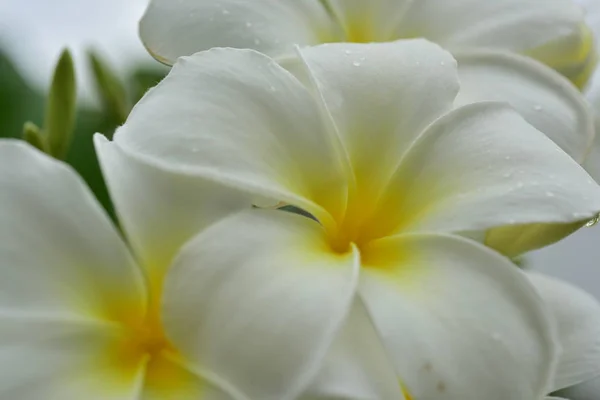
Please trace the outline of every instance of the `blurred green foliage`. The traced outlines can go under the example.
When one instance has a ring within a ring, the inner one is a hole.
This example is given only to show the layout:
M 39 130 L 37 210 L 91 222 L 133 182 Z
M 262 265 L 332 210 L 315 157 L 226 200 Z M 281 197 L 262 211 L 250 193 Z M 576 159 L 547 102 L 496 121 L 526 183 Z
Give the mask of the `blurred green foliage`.
M 142 66 L 132 71 L 124 78 L 117 76 L 106 62 L 95 52 L 88 52 L 90 60 L 90 67 L 96 79 L 97 94 L 102 106 L 98 108 L 78 102 L 72 143 L 65 160 L 81 175 L 110 215 L 114 217 L 113 209 L 99 168 L 93 144 L 93 136 L 97 131 L 111 138 L 116 128 L 122 124 L 132 105 L 136 103 L 149 88 L 155 85 L 163 78 L 167 71 L 159 65 Z M 30 121 L 39 126 L 43 125 L 46 102 L 46 94 L 33 88 L 22 76 L 8 57 L 0 51 L 0 137 L 22 138 L 25 122 Z M 102 86 L 102 79 L 110 79 L 110 86 Z M 118 100 L 120 109 L 115 113 L 114 100 Z M 107 93 L 113 97 L 107 99 Z M 75 72 L 80 75 L 80 71 Z

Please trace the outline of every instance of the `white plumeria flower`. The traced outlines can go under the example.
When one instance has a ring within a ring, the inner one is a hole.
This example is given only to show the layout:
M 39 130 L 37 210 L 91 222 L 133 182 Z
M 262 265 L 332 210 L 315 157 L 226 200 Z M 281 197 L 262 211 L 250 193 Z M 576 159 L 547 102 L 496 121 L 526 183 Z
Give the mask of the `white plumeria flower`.
M 313 282 L 310 270 L 291 281 L 249 275 L 243 282 L 228 279 L 228 269 L 211 270 L 217 273 L 198 286 L 186 281 L 189 265 L 220 264 L 194 255 L 203 250 L 192 244 L 179 251 L 181 244 L 222 217 L 247 206 L 248 200 L 219 185 L 178 176 L 144 165 L 124 155 L 118 148 L 98 137 L 97 147 L 120 220 L 135 252 L 137 262 L 102 209 L 80 178 L 67 166 L 18 141 L 0 140 L 0 399 L 37 400 L 165 400 L 282 400 L 306 373 L 317 349 L 313 344 L 322 331 L 321 323 L 346 302 L 335 294 L 347 292 L 346 282 Z M 264 303 L 274 296 L 273 290 L 286 290 L 287 304 Z M 162 281 L 173 263 L 174 282 L 163 288 Z M 195 309 L 186 302 L 199 294 L 210 303 L 195 302 Z M 226 243 L 253 250 L 233 238 Z M 226 262 L 227 252 L 217 256 Z M 364 354 L 366 360 L 379 354 Z M 176 252 L 180 261 L 171 262 Z M 178 271 L 177 264 L 188 265 Z
M 593 35 L 584 20 L 582 10 L 570 0 L 285 0 L 278 1 L 264 0 L 249 1 L 227 0 L 152 0 L 140 24 L 140 35 L 148 50 L 163 63 L 172 64 L 177 57 L 216 47 L 252 48 L 267 54 L 282 62 L 293 55 L 294 44 L 303 46 L 329 42 L 378 42 L 417 37 L 424 37 L 450 50 L 458 62 L 461 88 L 455 107 L 482 101 L 505 101 L 517 110 L 528 122 L 548 136 L 579 163 L 583 162 L 594 138 L 594 120 L 578 90 L 561 75 L 548 67 L 554 68 L 579 86 L 585 85 L 596 63 Z M 555 242 L 579 228 L 583 224 L 561 225 L 537 225 L 510 227 L 478 235 L 487 245 L 512 258 Z
M 206 179 L 243 190 L 253 196 L 282 201 L 307 211 L 318 220 L 274 210 L 250 210 L 218 224 L 197 236 L 189 246 L 204 250 L 180 259 L 178 274 L 169 279 L 166 287 L 177 287 L 188 296 L 176 304 L 185 319 L 194 312 L 198 317 L 173 337 L 204 336 L 212 332 L 201 322 L 209 313 L 210 300 L 238 290 L 242 300 L 249 290 L 243 286 L 259 280 L 273 282 L 268 292 L 244 302 L 244 309 L 257 301 L 285 310 L 309 303 L 320 316 L 311 318 L 315 347 L 322 350 L 309 361 L 323 368 L 301 378 L 303 383 L 316 374 L 318 380 L 304 393 L 310 398 L 402 399 L 398 381 L 411 399 L 539 399 L 550 393 L 556 380 L 552 324 L 524 273 L 493 251 L 455 234 L 506 225 L 541 223 L 568 223 L 589 219 L 600 210 L 600 189 L 578 164 L 509 107 L 498 103 L 479 103 L 454 109 L 459 86 L 456 63 L 451 55 L 430 42 L 417 40 L 381 44 L 334 44 L 298 50 L 304 64 L 293 64 L 293 75 L 270 58 L 252 50 L 216 49 L 181 58 L 166 78 L 140 101 L 113 139 L 121 150 L 187 179 Z M 345 326 L 342 344 L 329 346 L 341 326 Z M 226 275 L 230 284 L 216 288 L 215 278 Z M 299 394 L 300 384 L 290 388 L 289 399 Z M 304 283 L 323 296 L 305 293 Z M 328 347 L 331 353 L 322 367 L 320 361 Z M 343 347 L 353 338 L 357 344 Z M 285 316 L 280 324 L 291 323 Z
M 140 24 L 140 34 L 148 50 L 161 61 L 171 64 L 179 57 L 214 47 L 252 48 L 272 56 L 280 56 L 293 53 L 293 45 L 313 45 L 332 42 L 381 42 L 420 37 L 433 41 L 448 49 L 480 48 L 516 52 L 532 56 L 559 71 L 577 84 L 583 85 L 593 70 L 596 59 L 591 31 L 584 22 L 583 12 L 570 0 L 283 0 L 275 2 L 270 0 L 243 1 L 233 0 L 183 0 L 176 2 L 168 0 L 152 0 Z

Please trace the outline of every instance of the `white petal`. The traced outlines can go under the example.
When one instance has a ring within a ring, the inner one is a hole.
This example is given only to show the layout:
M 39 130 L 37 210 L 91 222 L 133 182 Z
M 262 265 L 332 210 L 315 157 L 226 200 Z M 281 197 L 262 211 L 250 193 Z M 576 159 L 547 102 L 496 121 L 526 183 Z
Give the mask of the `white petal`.
M 132 246 L 148 272 L 151 282 L 160 282 L 175 255 L 185 242 L 213 223 L 230 214 L 245 208 L 250 208 L 251 200 L 240 192 L 229 189 L 210 181 L 174 174 L 141 161 L 123 151 L 118 144 L 109 141 L 100 134 L 94 138 L 97 152 L 106 182 L 122 226 Z
M 557 393 L 558 395 L 563 396 L 567 399 L 572 400 L 597 400 L 598 396 L 598 393 L 600 393 L 600 377 L 569 388 L 564 389 Z
M 455 61 L 450 54 L 434 44 L 423 40 L 415 40 L 365 45 L 359 44 L 333 44 L 303 49 L 301 52 L 328 110 L 331 114 L 351 162 L 358 183 L 359 193 L 368 193 L 370 198 L 377 198 L 377 193 L 389 178 L 404 153 L 426 126 L 450 109 L 458 91 L 458 81 Z
M 386 399 L 403 400 L 404 398 L 393 364 L 389 358 L 379 335 L 376 331 L 361 299 L 357 297 L 350 313 L 342 329 L 336 338 L 318 374 L 316 380 L 302 398 L 306 400 L 325 399 Z
M 39 316 L 35 319 L 31 316 L 9 315 L 0 311 L 0 397 L 4 399 L 35 400 L 44 399 L 137 400 L 141 382 L 139 375 L 124 379 L 116 374 L 110 361 L 102 355 L 120 332 L 109 325 L 102 325 L 93 321 L 85 321 L 54 316 Z
M 358 254 L 354 251 L 344 254 L 332 253 L 322 228 L 312 219 L 282 211 L 266 210 L 251 210 L 229 218 L 204 231 L 186 246 L 168 274 L 165 289 L 164 324 L 173 343 L 194 362 L 235 386 L 250 399 L 272 400 L 293 399 L 310 383 L 350 309 L 356 286 L 359 266 Z
M 127 302 L 129 317 L 143 316 L 146 293 L 141 274 L 109 219 L 80 178 L 66 165 L 54 160 L 20 141 L 4 140 L 0 142 L 0 316 L 0 398 L 34 400 L 42 398 L 65 399 L 129 400 L 134 398 L 136 373 L 119 377 L 105 355 L 108 346 L 122 331 L 111 322 L 115 295 Z
M 319 106 L 302 84 L 273 61 L 265 56 L 250 50 L 215 49 L 180 59 L 167 78 L 147 94 L 133 110 L 126 124 L 117 131 L 114 140 L 128 150 L 138 153 L 171 171 L 198 176 L 239 187 L 252 193 L 298 205 L 316 215 L 323 221 L 329 216 L 322 208 L 344 212 L 346 197 L 346 183 L 333 134 L 328 131 L 322 119 Z
M 524 52 L 550 44 L 546 49 L 558 58 L 563 53 L 573 52 L 577 49 L 563 47 L 562 39 L 571 39 L 575 43 L 580 37 L 580 26 L 584 22 L 582 10 L 570 0 L 509 0 L 495 1 L 473 0 L 422 0 L 414 1 L 399 26 L 398 36 L 403 37 L 422 36 L 449 48 L 479 47 Z
M 52 159 L 22 142 L 4 139 L 0 144 L 0 268 L 2 275 L 0 282 L 0 310 L 15 310 L 21 313 L 59 313 L 85 317 L 100 316 L 116 294 L 128 294 L 134 308 L 143 313 L 145 305 L 145 289 L 142 276 L 114 227 L 83 181 L 66 165 Z
M 361 251 L 363 270 L 359 291 L 396 366 L 398 374 L 413 399 L 450 399 L 525 400 L 538 399 L 546 394 L 554 369 L 557 347 L 554 340 L 554 330 L 543 303 L 522 272 L 506 259 L 484 247 L 462 238 L 437 235 L 409 235 L 386 238 L 375 242 Z
M 147 49 L 159 60 L 172 65 L 178 57 L 190 55 L 202 50 L 218 47 L 252 48 L 273 56 L 292 52 L 294 44 L 309 45 L 332 41 L 340 38 L 337 27 L 319 0 L 255 0 L 251 2 L 234 0 L 185 0 L 174 2 L 170 0 L 152 0 L 140 23 L 140 35 Z
M 567 283 L 551 277 L 535 273 L 528 273 L 529 278 L 536 288 L 553 315 L 558 327 L 559 340 L 563 350 L 560 359 L 552 391 L 560 389 L 586 381 L 600 375 L 600 303 L 589 294 Z
M 550 138 L 579 163 L 583 161 L 594 136 L 594 117 L 578 90 L 561 75 L 539 63 L 526 57 L 502 52 L 482 50 L 478 51 L 460 51 L 453 54 L 458 60 L 461 89 L 456 101 L 457 106 L 484 101 L 498 101 L 507 102 L 523 116 L 525 120 Z
M 480 103 L 462 107 L 435 122 L 418 140 L 401 163 L 380 206 L 375 225 L 380 232 L 395 231 L 469 231 L 505 225 L 535 223 L 566 223 L 588 220 L 600 210 L 600 189 L 578 164 L 541 133 L 528 124 L 511 108 L 495 103 Z
M 325 0 L 342 25 L 346 34 L 345 41 L 350 42 L 380 42 L 389 41 L 395 39 L 395 34 L 402 18 L 411 4 L 412 0 Z

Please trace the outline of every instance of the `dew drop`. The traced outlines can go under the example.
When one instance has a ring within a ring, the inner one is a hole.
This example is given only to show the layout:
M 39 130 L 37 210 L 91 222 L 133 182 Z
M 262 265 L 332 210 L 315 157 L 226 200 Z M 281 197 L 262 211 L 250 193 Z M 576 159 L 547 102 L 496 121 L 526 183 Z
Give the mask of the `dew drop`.
M 524 183 L 520 181 L 517 183 L 517 187 L 520 188 L 524 187 Z
M 543 109 L 544 108 L 540 105 L 534 105 L 533 108 L 535 111 L 542 111 Z
M 447 64 L 443 61 L 441 61 L 440 64 L 441 66 L 445 66 Z
M 586 227 L 592 227 L 596 225 L 597 225 L 600 220 L 600 214 L 597 214 L 596 216 L 585 224 Z
M 246 22 L 245 26 L 249 28 L 253 27 L 252 26 L 252 23 L 250 22 Z
M 353 66 L 358 67 L 362 64 L 358 61 L 354 61 L 352 64 Z
M 351 51 L 350 50 L 346 50 L 343 52 L 347 55 L 350 55 L 351 53 Z

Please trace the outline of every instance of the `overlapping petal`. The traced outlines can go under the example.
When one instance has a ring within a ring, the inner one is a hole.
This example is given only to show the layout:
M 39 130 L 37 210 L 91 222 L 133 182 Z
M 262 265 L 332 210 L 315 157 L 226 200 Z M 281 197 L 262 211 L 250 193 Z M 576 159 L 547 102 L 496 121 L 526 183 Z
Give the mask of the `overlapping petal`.
M 124 312 L 134 319 L 144 315 L 146 294 L 142 276 L 114 227 L 81 179 L 69 168 L 20 141 L 0 141 L 0 268 L 2 275 L 0 282 L 0 350 L 0 397 L 28 400 L 47 398 L 132 399 L 136 394 L 136 371 L 122 379 L 112 369 L 108 358 L 104 357 L 108 344 L 125 333 L 111 320 L 115 313 L 113 295 L 125 299 Z
M 528 277 L 535 287 L 550 310 L 558 327 L 558 336 L 562 349 L 556 374 L 552 387 L 553 391 L 587 381 L 600 375 L 600 303 L 590 295 L 580 289 L 554 278 L 536 273 L 528 273 Z
M 127 122 L 115 135 L 114 140 L 127 150 L 136 152 L 174 172 L 198 175 L 262 195 L 298 205 L 316 215 L 325 223 L 329 217 L 325 210 L 341 212 L 345 209 L 347 186 L 342 160 L 333 132 L 328 130 L 318 105 L 307 89 L 295 78 L 269 58 L 251 50 L 214 49 L 188 58 L 182 58 L 165 80 L 147 94 L 133 110 Z
M 384 42 L 393 40 L 397 38 L 396 33 L 404 15 L 415 0 L 324 0 L 328 5 L 344 30 L 345 34 L 343 41 L 350 42 L 366 43 L 371 42 Z
M 404 400 L 403 388 L 396 374 L 394 366 L 387 353 L 387 349 L 383 346 L 382 339 L 375 328 L 362 300 L 357 296 L 343 327 L 332 345 L 323 364 L 310 388 L 302 395 L 301 400 L 348 399 L 387 399 Z
M 250 207 L 252 201 L 242 193 L 202 179 L 192 179 L 184 175 L 174 174 L 138 160 L 134 157 L 125 153 L 116 143 L 111 142 L 98 134 L 95 138 L 96 151 L 121 225 L 127 234 L 127 238 L 147 272 L 152 283 L 159 285 L 174 257 L 186 241 L 208 226 L 231 213 Z
M 111 292 L 131 298 L 132 312 L 136 310 L 143 314 L 145 306 L 145 288 L 143 278 L 118 233 L 83 181 L 68 167 L 35 150 L 23 142 L 6 140 L 0 142 L 0 264 L 3 288 L 0 292 L 0 310 L 36 315 L 46 313 L 90 318 L 101 316 L 111 301 Z
M 486 50 L 454 51 L 453 56 L 457 59 L 459 67 L 460 92 L 456 100 L 457 106 L 484 101 L 496 101 L 507 102 L 524 117 L 526 121 L 545 134 L 574 159 L 581 163 L 585 157 L 594 137 L 594 116 L 578 90 L 563 77 L 554 71 L 529 58 L 510 53 Z
M 197 366 L 208 369 L 235 386 L 250 399 L 291 399 L 300 394 L 315 376 L 335 336 L 341 328 L 353 302 L 358 277 L 359 259 L 356 250 L 343 254 L 331 253 L 324 230 L 315 221 L 295 214 L 271 210 L 250 210 L 213 225 L 191 241 L 182 251 L 168 277 L 165 289 L 164 324 L 175 345 Z
M 303 49 L 301 54 L 320 95 L 336 126 L 351 163 L 358 184 L 359 196 L 366 194 L 372 198 L 377 198 L 377 194 L 393 172 L 402 156 L 420 133 L 433 121 L 451 109 L 458 90 L 458 80 L 455 62 L 451 55 L 434 44 L 423 40 L 415 40 L 401 43 L 382 43 L 366 45 L 344 43 L 327 45 Z M 366 208 L 369 204 L 361 204 Z
M 453 49 L 471 47 L 489 48 L 517 52 L 531 52 L 535 49 L 540 57 L 546 57 L 549 62 L 551 54 L 554 61 L 585 61 L 585 54 L 582 60 L 578 60 L 579 52 L 587 47 L 586 38 L 582 34 L 583 12 L 572 0 L 507 0 L 497 1 L 463 0 L 452 1 L 438 0 L 422 0 L 414 2 L 400 24 L 398 32 L 398 37 L 410 37 L 421 36 L 438 43 L 444 47 Z
M 374 217 L 374 232 L 366 232 L 367 237 L 380 237 L 395 231 L 470 231 L 505 225 L 541 222 L 566 223 L 591 219 L 600 209 L 600 189 L 579 165 L 542 134 L 524 121 L 516 112 L 504 105 L 495 103 L 478 103 L 457 109 L 437 121 L 420 137 L 400 164 Z
M 152 0 L 140 24 L 140 35 L 149 52 L 164 63 L 173 64 L 178 57 L 189 55 L 215 47 L 253 48 L 270 55 L 279 56 L 293 52 L 293 44 L 310 45 L 342 39 L 341 32 L 319 0 L 281 0 L 277 1 L 265 0 L 242 1 L 236 0 L 183 0 L 175 3 L 170 0 Z
M 415 399 L 424 398 L 511 400 L 528 400 L 541 398 L 547 393 L 554 370 L 554 331 L 544 305 L 521 271 L 517 269 L 507 260 L 486 248 L 468 240 L 449 236 L 425 234 L 390 237 L 374 242 L 361 252 L 363 268 L 359 292 L 367 307 L 402 380 L 410 396 Z

